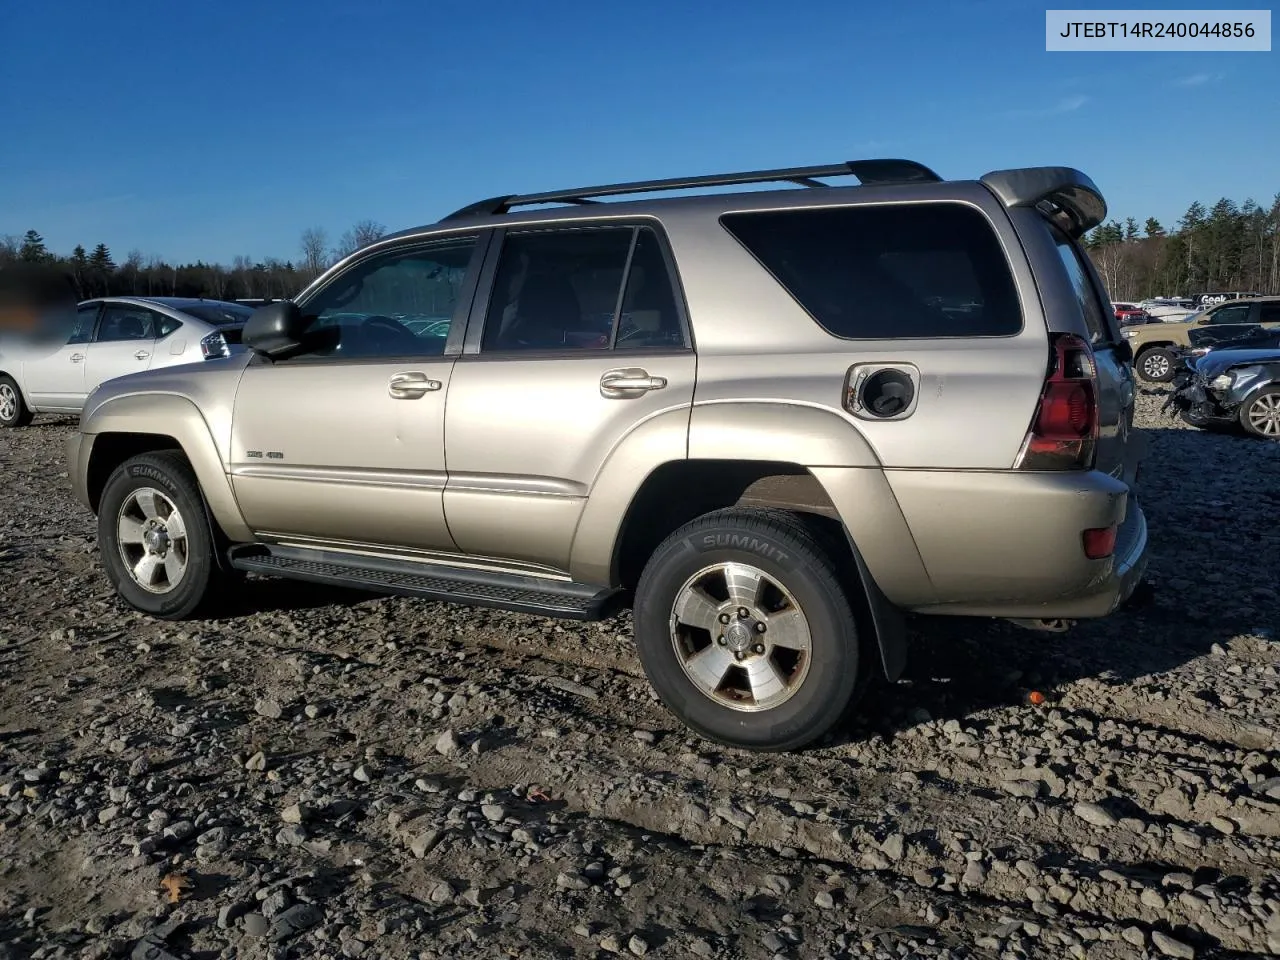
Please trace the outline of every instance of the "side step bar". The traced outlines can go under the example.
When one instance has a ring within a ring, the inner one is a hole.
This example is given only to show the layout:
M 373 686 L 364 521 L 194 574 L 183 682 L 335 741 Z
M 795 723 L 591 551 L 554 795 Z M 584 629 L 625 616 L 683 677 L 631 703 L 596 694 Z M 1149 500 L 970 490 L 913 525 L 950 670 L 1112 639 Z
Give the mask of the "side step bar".
M 622 592 L 611 588 L 533 576 L 496 572 L 463 567 L 360 556 L 334 551 L 265 545 L 234 546 L 228 554 L 232 567 L 247 572 L 396 595 L 522 612 L 569 620 L 601 620 L 616 613 Z

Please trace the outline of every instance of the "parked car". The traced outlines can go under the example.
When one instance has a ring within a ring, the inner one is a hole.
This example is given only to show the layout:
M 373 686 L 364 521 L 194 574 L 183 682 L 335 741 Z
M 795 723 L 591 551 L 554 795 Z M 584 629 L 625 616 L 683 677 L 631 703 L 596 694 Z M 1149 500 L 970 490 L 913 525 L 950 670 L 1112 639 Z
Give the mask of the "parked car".
M 1198 312 L 1198 308 L 1195 302 L 1189 298 L 1155 298 L 1142 301 L 1138 304 L 1147 314 L 1156 320 L 1163 322 L 1182 322 Z
M 1214 430 L 1242 430 L 1250 435 L 1280 440 L 1280 333 L 1275 333 L 1276 343 L 1268 346 L 1221 346 L 1200 356 L 1189 359 L 1176 380 L 1163 408 L 1175 410 L 1191 425 Z
M 1188 335 L 1192 329 L 1211 326 L 1221 333 L 1237 335 L 1254 326 L 1280 326 L 1280 297 L 1267 297 L 1248 300 L 1230 300 L 1208 308 L 1179 323 L 1150 324 L 1126 328 L 1123 335 L 1129 342 L 1135 356 L 1135 368 L 1142 379 L 1151 382 L 1170 382 L 1174 378 L 1180 350 L 1193 346 Z
M 101 383 L 126 374 L 227 356 L 240 350 L 240 332 L 253 310 L 238 304 L 215 300 L 163 297 L 103 297 L 79 303 L 74 331 L 64 346 L 42 351 L 21 350 L 0 358 L 0 427 L 24 427 L 36 413 L 80 413 L 87 396 Z
M 1114 315 L 1121 326 L 1125 326 L 1146 323 L 1152 319 L 1142 308 L 1132 303 L 1122 302 L 1113 302 L 1112 306 Z
M 1132 488 L 1142 444 L 1131 428 L 1135 389 L 1128 350 L 1079 237 L 1106 216 L 1106 202 L 1086 175 L 1066 167 L 1007 170 L 952 183 L 910 160 L 873 161 L 604 186 L 485 199 L 429 225 L 385 237 L 337 263 L 293 301 L 260 307 L 243 332 L 248 355 L 118 379 L 96 390 L 69 449 L 71 478 L 79 500 L 96 514 L 105 572 L 126 602 L 153 616 L 180 619 L 212 605 L 242 571 L 568 618 L 597 619 L 631 604 L 637 657 L 664 704 L 694 730 L 721 742 L 757 749 L 791 749 L 821 736 L 842 718 L 873 670 L 896 680 L 907 657 L 901 611 L 1009 619 L 1041 629 L 1112 613 L 1137 590 L 1147 560 L 1146 520 Z M 392 318 L 448 302 L 448 337 L 418 337 Z M 786 181 L 805 187 L 611 202 L 628 194 Z M 860 187 L 822 183 L 852 173 Z

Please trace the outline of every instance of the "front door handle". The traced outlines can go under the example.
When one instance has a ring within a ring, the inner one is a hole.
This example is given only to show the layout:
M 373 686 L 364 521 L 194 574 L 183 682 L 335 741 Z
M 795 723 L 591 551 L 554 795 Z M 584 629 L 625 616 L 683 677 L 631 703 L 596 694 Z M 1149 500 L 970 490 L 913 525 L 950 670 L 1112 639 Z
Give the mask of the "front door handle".
M 135 359 L 140 360 L 144 360 L 150 356 L 149 352 L 140 350 L 134 354 Z
M 82 362 L 85 358 L 83 354 L 78 353 L 70 356 L 70 361 L 74 363 L 78 363 Z
M 667 380 L 661 377 L 651 376 L 643 368 L 624 368 L 607 371 L 600 379 L 600 394 L 606 398 L 629 398 L 639 396 L 649 391 L 661 389 L 667 386 Z
M 443 384 L 439 381 L 430 379 L 423 373 L 414 371 L 395 374 L 390 379 L 388 385 L 388 392 L 391 397 L 397 399 L 418 399 L 428 392 L 440 390 Z

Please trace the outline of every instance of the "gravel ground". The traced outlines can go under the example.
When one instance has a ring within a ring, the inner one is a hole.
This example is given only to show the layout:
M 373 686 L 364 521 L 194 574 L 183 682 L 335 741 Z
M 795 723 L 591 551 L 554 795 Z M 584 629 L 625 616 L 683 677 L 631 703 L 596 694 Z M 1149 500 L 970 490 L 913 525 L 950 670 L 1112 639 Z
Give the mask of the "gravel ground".
M 226 618 L 183 624 L 153 623 L 117 603 L 100 570 L 91 520 L 68 495 L 62 443 L 75 424 L 52 419 L 0 439 L 0 957 L 598 957 L 1237 957 L 1280 954 L 1280 604 L 1275 585 L 1280 563 L 1280 445 L 1194 431 L 1159 415 L 1155 392 L 1140 397 L 1139 421 L 1152 439 L 1140 484 L 1153 535 L 1154 606 L 1050 636 L 999 623 L 936 620 L 914 623 L 912 665 L 901 683 L 871 689 L 859 720 L 829 743 L 795 756 L 750 755 L 695 740 L 654 700 L 631 649 L 627 619 L 583 625 L 254 579 Z

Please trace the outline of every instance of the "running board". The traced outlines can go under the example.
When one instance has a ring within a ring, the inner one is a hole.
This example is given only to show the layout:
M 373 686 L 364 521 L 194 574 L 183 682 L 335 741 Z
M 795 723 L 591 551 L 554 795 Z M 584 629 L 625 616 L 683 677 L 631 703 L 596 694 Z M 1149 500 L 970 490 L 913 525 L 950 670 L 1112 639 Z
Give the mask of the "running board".
M 616 613 L 621 590 L 569 581 L 456 566 L 360 556 L 337 551 L 262 545 L 240 545 L 229 552 L 230 565 L 242 571 L 387 594 L 405 596 L 575 620 L 601 620 Z

